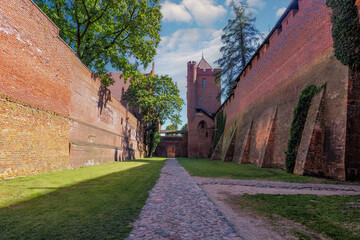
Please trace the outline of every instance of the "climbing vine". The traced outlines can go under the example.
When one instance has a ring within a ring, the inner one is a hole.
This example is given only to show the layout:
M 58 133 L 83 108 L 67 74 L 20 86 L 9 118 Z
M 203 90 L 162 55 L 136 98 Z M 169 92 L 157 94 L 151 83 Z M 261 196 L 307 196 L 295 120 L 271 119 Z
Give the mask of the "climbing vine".
M 323 88 L 323 86 L 318 88 L 314 85 L 307 85 L 302 91 L 299 98 L 298 102 L 294 110 L 289 136 L 288 147 L 286 153 L 286 170 L 291 173 L 293 172 L 295 166 L 295 162 L 299 145 L 300 145 L 302 135 L 308 113 L 311 103 L 313 96 Z
M 226 116 L 223 112 L 223 110 L 219 112 L 216 117 L 216 129 L 214 141 L 215 145 L 215 147 L 223 134 L 225 129 L 226 117 Z
M 355 4 L 355 0 L 327 0 L 326 5 L 332 8 L 332 15 L 331 20 L 333 24 L 332 31 L 332 35 L 334 42 L 335 55 L 337 59 L 345 65 L 349 65 L 352 70 L 360 70 L 360 31 L 359 16 Z

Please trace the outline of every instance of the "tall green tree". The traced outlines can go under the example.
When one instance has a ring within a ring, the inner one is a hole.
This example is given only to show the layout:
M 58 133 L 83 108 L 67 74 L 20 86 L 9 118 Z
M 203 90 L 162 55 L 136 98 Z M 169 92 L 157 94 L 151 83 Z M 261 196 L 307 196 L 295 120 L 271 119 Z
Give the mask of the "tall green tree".
M 233 89 L 236 84 L 236 79 L 256 50 L 260 35 L 259 31 L 254 27 L 255 19 L 249 13 L 247 5 L 241 2 L 235 2 L 233 1 L 230 3 L 236 18 L 228 20 L 227 26 L 223 28 L 223 32 L 221 38 L 223 45 L 220 50 L 223 56 L 216 61 L 215 62 L 223 69 L 216 75 L 215 80 L 219 86 L 221 82 L 221 94 L 226 98 L 232 94 Z
M 144 143 L 146 147 L 147 156 L 150 157 L 155 150 L 157 145 L 160 140 L 159 129 L 159 124 L 163 124 L 166 120 L 170 120 L 174 126 L 180 125 L 180 112 L 184 103 L 179 94 L 179 90 L 176 83 L 173 82 L 171 78 L 166 75 L 165 76 L 139 75 L 137 76 L 139 77 L 130 79 L 130 86 L 126 93 L 123 95 L 123 99 L 129 101 L 131 107 L 137 106 L 141 109 L 142 119 L 144 126 L 144 131 L 145 135 L 144 139 Z
M 33 0 L 60 29 L 60 36 L 75 52 L 85 65 L 96 72 L 96 76 L 100 78 L 105 86 L 108 86 L 114 82 L 106 73 L 106 66 L 111 66 L 124 74 L 124 78 L 131 77 L 141 63 L 145 68 L 152 60 L 156 53 L 156 49 L 160 41 L 160 37 L 159 33 L 161 29 L 160 23 L 162 16 L 160 9 L 160 0 Z
M 181 131 L 187 131 L 188 129 L 188 123 L 187 123 L 183 125 L 181 129 Z
M 169 124 L 166 128 L 166 130 L 177 130 L 178 128 L 176 125 L 172 124 L 170 126 Z M 178 136 L 178 134 L 171 133 L 167 133 L 164 135 L 169 136 Z

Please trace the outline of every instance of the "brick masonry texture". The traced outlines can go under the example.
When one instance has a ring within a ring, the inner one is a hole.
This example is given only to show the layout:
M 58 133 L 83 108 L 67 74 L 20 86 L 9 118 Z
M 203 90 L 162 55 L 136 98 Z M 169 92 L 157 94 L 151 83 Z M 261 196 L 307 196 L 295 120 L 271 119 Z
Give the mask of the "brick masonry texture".
M 182 135 L 184 136 L 162 136 L 158 145 L 154 153 L 155 156 L 168 157 L 186 157 L 188 156 L 187 149 L 188 146 L 187 141 L 187 134 Z
M 298 172 L 319 175 L 340 180 L 349 180 L 360 179 L 359 138 L 360 127 L 359 120 L 360 113 L 359 109 L 360 90 L 358 73 L 349 74 L 349 68 L 341 64 L 334 56 L 331 29 L 331 9 L 327 8 L 324 0 L 294 0 L 286 15 L 282 19 L 273 33 L 264 44 L 258 53 L 240 76 L 239 81 L 233 95 L 221 107 L 227 115 L 227 121 L 222 146 L 222 158 L 225 158 L 227 150 L 231 144 L 234 128 L 237 132 L 233 157 L 233 161 L 240 162 L 245 158 L 247 162 L 261 166 L 262 160 L 266 162 L 264 167 L 285 168 L 285 154 L 293 111 L 302 89 L 309 84 L 320 86 L 326 83 L 326 88 L 323 94 L 321 118 L 308 118 L 316 122 L 306 124 L 314 127 L 311 134 L 307 133 L 311 143 L 307 152 L 311 154 L 320 149 L 322 152 L 321 156 L 308 156 L 307 159 L 316 159 L 316 163 L 309 161 L 302 165 L 308 169 L 297 169 Z M 278 109 L 273 124 L 270 124 L 271 117 L 270 113 L 274 107 Z M 271 136 L 270 143 L 265 136 Z
M 212 69 L 210 65 L 208 65 L 204 58 L 198 64 L 193 61 L 187 63 L 187 103 L 188 133 L 188 157 L 210 157 L 213 150 L 212 141 L 214 133 L 215 125 L 214 119 L 211 114 L 215 112 L 221 105 L 220 101 L 216 100 L 216 97 L 220 91 L 219 87 L 215 85 L 214 74 L 220 70 L 218 69 Z M 199 106 L 207 112 L 197 110 Z M 203 86 L 203 80 L 206 80 L 206 87 Z M 200 68 L 204 64 L 207 68 Z M 205 112 L 210 113 L 210 115 Z
M 59 170 L 69 168 L 69 154 L 68 147 L 69 143 L 68 136 L 70 126 L 69 119 L 53 115 L 52 113 L 40 110 L 1 98 L 0 100 L 0 177 L 19 176 L 31 174 Z
M 92 78 L 91 72 L 81 62 L 70 48 L 59 38 L 58 29 L 37 7 L 31 0 L 10 0 L 0 6 L 0 103 L 0 177 L 10 177 L 26 175 L 84 166 L 110 161 L 141 157 L 141 135 L 138 130 L 139 122 L 119 101 L 113 98 L 109 90 L 104 89 L 98 81 Z

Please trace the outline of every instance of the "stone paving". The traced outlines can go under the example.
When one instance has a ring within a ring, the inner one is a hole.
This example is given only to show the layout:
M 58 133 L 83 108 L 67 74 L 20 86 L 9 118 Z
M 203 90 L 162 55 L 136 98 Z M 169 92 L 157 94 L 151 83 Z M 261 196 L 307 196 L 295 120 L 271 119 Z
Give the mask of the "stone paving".
M 175 159 L 168 159 L 163 168 L 159 179 L 155 187 L 151 190 L 150 195 L 141 213 L 139 218 L 133 225 L 133 230 L 127 239 L 174 239 L 184 239 L 189 240 L 204 239 L 208 240 L 223 239 L 241 239 L 236 233 L 232 226 L 198 185 Z
M 250 189 L 242 193 L 252 193 L 251 187 L 261 189 L 267 189 L 267 191 L 262 193 L 273 194 L 304 194 L 327 195 L 360 195 L 360 186 L 358 185 L 329 184 L 300 183 L 278 182 L 271 181 L 251 180 L 244 180 L 222 179 L 195 177 L 193 178 L 200 186 L 205 187 L 208 185 L 222 185 L 220 186 L 225 192 L 226 186 L 235 194 L 241 194 L 236 191 L 235 187 L 239 187 L 238 190 L 245 189 Z M 286 191 L 279 192 L 282 189 Z M 253 191 L 254 194 L 259 192 Z M 244 188 L 249 187 L 251 188 Z

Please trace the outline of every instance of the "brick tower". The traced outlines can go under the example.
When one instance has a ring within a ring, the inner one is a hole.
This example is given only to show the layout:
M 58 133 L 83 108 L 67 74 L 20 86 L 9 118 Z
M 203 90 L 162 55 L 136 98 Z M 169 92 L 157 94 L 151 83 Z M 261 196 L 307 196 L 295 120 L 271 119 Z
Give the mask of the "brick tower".
M 213 114 L 221 105 L 221 101 L 216 99 L 216 98 L 220 91 L 219 87 L 215 85 L 214 74 L 220 71 L 220 69 L 213 69 L 206 61 L 203 56 L 198 65 L 197 65 L 195 61 L 191 61 L 187 63 L 187 107 L 188 129 L 188 157 L 208 157 L 210 150 L 215 127 L 215 122 Z

